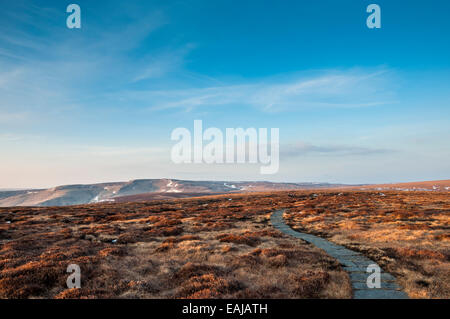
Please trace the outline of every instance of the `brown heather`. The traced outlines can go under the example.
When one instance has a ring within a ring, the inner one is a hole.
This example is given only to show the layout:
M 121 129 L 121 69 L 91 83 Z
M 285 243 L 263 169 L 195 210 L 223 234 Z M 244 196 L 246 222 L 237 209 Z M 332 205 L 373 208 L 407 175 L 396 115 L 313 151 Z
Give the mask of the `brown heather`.
M 429 298 L 450 298 L 448 278 L 450 278 L 449 243 L 450 200 L 448 193 L 432 192 L 385 192 L 385 197 L 376 192 L 349 191 L 340 193 L 336 191 L 283 191 L 278 192 L 208 196 L 188 199 L 134 203 L 102 204 L 44 208 L 0 208 L 0 298 L 351 298 L 351 291 L 348 276 L 336 261 L 321 250 L 299 240 L 282 234 L 270 226 L 270 215 L 275 209 L 286 208 L 285 219 L 295 229 L 325 237 L 329 240 L 362 252 L 396 275 L 410 297 Z M 67 266 L 73 263 L 80 265 L 82 289 L 66 289 Z

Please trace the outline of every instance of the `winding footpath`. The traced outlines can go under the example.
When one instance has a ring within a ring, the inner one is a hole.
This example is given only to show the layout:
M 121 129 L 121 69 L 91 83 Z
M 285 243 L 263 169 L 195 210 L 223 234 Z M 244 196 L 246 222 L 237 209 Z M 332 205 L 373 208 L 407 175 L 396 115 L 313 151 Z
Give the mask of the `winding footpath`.
M 284 210 L 277 210 L 271 216 L 271 222 L 274 227 L 283 233 L 303 240 L 314 245 L 323 250 L 329 255 L 338 260 L 338 261 L 349 274 L 353 292 L 353 299 L 406 299 L 408 297 L 395 282 L 395 278 L 389 273 L 381 271 L 381 288 L 368 288 L 366 281 L 372 272 L 367 272 L 368 265 L 376 265 L 379 267 L 375 262 L 358 252 L 353 251 L 344 247 L 330 242 L 322 238 L 313 235 L 295 231 L 284 222 L 283 216 Z

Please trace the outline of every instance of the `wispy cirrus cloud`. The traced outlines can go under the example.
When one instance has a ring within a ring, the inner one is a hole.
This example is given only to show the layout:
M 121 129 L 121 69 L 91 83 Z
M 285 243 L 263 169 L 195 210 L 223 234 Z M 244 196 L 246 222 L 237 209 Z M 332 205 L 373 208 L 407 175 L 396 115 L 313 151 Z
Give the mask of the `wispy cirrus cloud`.
M 0 109 L 3 113 L 21 112 L 25 111 L 34 113 L 35 118 L 48 117 L 48 113 L 74 109 L 121 108 L 147 109 L 152 111 L 179 110 L 188 111 L 203 108 L 234 106 L 253 109 L 267 113 L 320 108 L 352 108 L 376 106 L 394 102 L 396 98 L 391 77 L 393 72 L 385 68 L 367 69 L 326 70 L 307 75 L 299 74 L 238 81 L 218 80 L 199 75 L 197 80 L 189 79 L 197 75 L 184 69 L 185 59 L 196 47 L 192 42 L 138 53 L 141 45 L 147 43 L 150 35 L 170 22 L 162 11 L 156 10 L 143 14 L 137 9 L 120 13 L 121 24 L 101 28 L 91 23 L 79 32 L 73 32 L 57 26 L 65 16 L 64 11 L 54 9 L 42 10 L 33 6 L 22 8 L 25 15 L 33 18 L 33 27 L 39 32 L 30 32 L 22 25 L 0 34 L 0 91 L 2 98 Z M 120 14 L 112 9 L 112 18 Z M 164 85 L 160 85 L 159 79 L 164 79 Z M 30 19 L 22 19 L 26 25 Z
M 150 35 L 168 23 L 167 17 L 158 9 L 148 11 L 143 14 L 139 7 L 133 9 L 125 8 L 120 2 L 108 3 L 110 17 L 119 16 L 121 23 L 112 24 L 107 28 L 95 23 L 87 23 L 81 30 L 75 31 L 65 28 L 64 23 L 67 13 L 59 8 L 47 8 L 23 3 L 19 1 L 0 14 L 0 90 L 0 122 L 13 124 L 31 117 L 37 123 L 41 119 L 49 119 L 55 114 L 61 114 L 68 111 L 65 116 L 69 119 L 74 110 L 94 109 L 103 93 L 122 88 L 138 80 L 160 77 L 182 65 L 184 49 L 157 55 L 147 51 L 143 57 L 135 54 L 130 58 L 130 52 L 139 51 L 139 47 L 145 43 Z M 145 57 L 152 56 L 151 60 Z
M 136 76 L 132 80 L 132 82 L 137 82 L 150 79 L 159 78 L 167 75 L 172 72 L 179 71 L 183 66 L 185 58 L 195 47 L 194 43 L 189 43 L 184 46 L 180 48 L 158 54 L 152 54 L 146 56 L 140 60 L 139 65 L 141 65 L 141 69 L 137 72 Z
M 195 87 L 187 89 L 157 90 L 122 91 L 109 97 L 115 99 L 119 96 L 138 106 L 145 107 L 153 111 L 159 111 L 171 109 L 183 109 L 188 111 L 204 107 L 231 106 L 250 107 L 265 112 L 277 112 L 302 110 L 312 108 L 352 108 L 376 106 L 396 102 L 396 95 L 392 85 L 392 71 L 383 68 L 376 70 L 328 70 L 317 72 L 313 75 L 305 76 L 296 74 L 288 76 L 284 79 L 272 78 L 261 79 L 243 83 L 233 83 L 211 86 Z
M 364 156 L 368 155 L 385 154 L 392 153 L 396 150 L 377 148 L 371 148 L 362 146 L 346 145 L 316 145 L 308 143 L 302 142 L 298 142 L 293 144 L 284 144 L 280 146 L 280 158 L 284 159 L 289 158 L 302 156 L 312 154 L 312 155 L 333 156 L 353 156 L 357 155 Z

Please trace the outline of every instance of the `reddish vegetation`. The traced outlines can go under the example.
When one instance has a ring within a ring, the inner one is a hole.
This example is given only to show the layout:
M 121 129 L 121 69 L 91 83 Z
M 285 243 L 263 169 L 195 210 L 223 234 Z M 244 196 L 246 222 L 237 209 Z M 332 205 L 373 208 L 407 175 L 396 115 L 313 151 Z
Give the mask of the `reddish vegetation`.
M 117 203 L 138 202 L 142 202 L 156 200 L 161 200 L 176 199 L 196 197 L 208 195 L 220 195 L 225 193 L 205 192 L 201 193 L 185 192 L 178 193 L 170 192 L 152 192 L 150 193 L 145 193 L 134 195 L 121 196 L 113 198 L 113 202 Z
M 270 194 L 252 195 L 229 195 L 142 203 L 102 204 L 65 207 L 0 209 L 0 297 L 11 298 L 53 297 L 58 298 L 249 298 L 293 298 L 322 297 L 349 298 L 351 294 L 347 276 L 333 259 L 327 256 L 320 250 L 295 239 L 283 235 L 269 225 L 270 213 L 280 205 L 278 195 Z M 82 289 L 66 289 L 66 267 L 73 262 L 81 267 Z
M 350 298 L 351 292 L 347 275 L 335 261 L 321 250 L 292 237 L 285 236 L 272 228 L 269 221 L 270 213 L 276 209 L 287 208 L 286 219 L 294 228 L 319 235 L 362 252 L 378 262 L 389 271 L 397 275 L 400 283 L 412 297 L 449 297 L 449 217 L 450 201 L 447 193 L 432 192 L 386 192 L 384 197 L 378 192 L 300 191 L 225 195 L 152 202 L 86 205 L 66 207 L 32 208 L 0 208 L 0 298 L 280 298 Z M 82 289 L 66 289 L 67 266 L 73 263 L 80 265 L 82 273 Z
M 450 284 L 448 280 L 450 276 L 450 195 L 445 192 L 374 192 L 319 193 L 316 197 L 300 197 L 298 203 L 285 214 L 285 218 L 293 228 L 325 237 L 332 241 L 362 252 L 372 258 L 389 271 L 397 275 L 399 282 L 411 297 L 424 298 L 450 298 Z
M 255 236 L 253 236 L 249 233 L 246 233 L 242 234 L 238 234 L 240 235 L 232 234 L 222 234 L 217 237 L 221 242 L 235 243 L 238 244 L 245 244 L 252 247 L 257 246 L 260 242 L 260 241 L 259 237 Z

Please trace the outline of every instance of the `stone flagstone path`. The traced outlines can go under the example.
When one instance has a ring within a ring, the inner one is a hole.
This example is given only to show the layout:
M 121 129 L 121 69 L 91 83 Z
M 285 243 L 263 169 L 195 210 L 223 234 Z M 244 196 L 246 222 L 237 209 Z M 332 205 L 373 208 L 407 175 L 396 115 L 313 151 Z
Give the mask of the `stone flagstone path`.
M 312 235 L 295 231 L 285 224 L 283 217 L 284 210 L 277 210 L 271 216 L 271 222 L 274 227 L 285 234 L 301 239 L 322 249 L 329 255 L 338 260 L 338 261 L 349 274 L 350 279 L 353 291 L 353 299 L 403 299 L 408 298 L 407 294 L 400 290 L 401 288 L 395 283 L 395 279 L 391 274 L 381 271 L 381 288 L 368 288 L 366 283 L 368 276 L 373 272 L 366 272 L 367 266 L 373 264 L 378 266 L 376 263 L 358 252 L 353 251 L 344 247 L 330 242 L 322 238 Z

